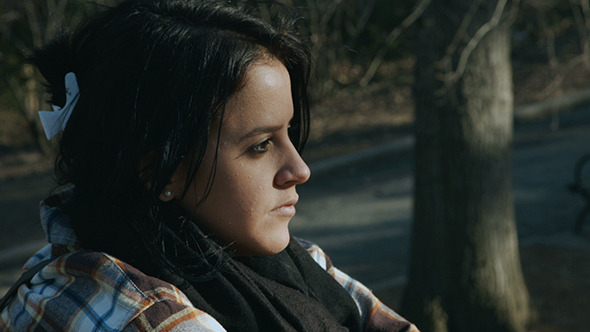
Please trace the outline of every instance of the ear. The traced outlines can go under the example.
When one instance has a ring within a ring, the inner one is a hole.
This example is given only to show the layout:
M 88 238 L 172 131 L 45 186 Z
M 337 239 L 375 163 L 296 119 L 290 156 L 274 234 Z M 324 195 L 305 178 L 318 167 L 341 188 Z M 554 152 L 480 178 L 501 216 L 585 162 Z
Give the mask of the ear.
M 168 184 L 164 188 L 157 198 L 164 202 L 168 202 L 180 197 L 184 189 L 184 185 L 185 181 L 184 179 L 185 171 L 184 163 L 181 162 L 170 179 Z M 146 180 L 149 178 L 147 167 L 154 157 L 154 153 L 151 152 L 141 158 L 138 167 L 138 171 L 140 179 L 144 182 L 144 186 L 149 191 L 152 187 L 152 183 L 150 180 Z
M 176 195 L 173 192 L 169 187 L 171 187 L 169 182 L 169 185 L 167 185 L 159 196 L 159 199 L 164 202 L 168 202 L 174 199 L 175 199 Z

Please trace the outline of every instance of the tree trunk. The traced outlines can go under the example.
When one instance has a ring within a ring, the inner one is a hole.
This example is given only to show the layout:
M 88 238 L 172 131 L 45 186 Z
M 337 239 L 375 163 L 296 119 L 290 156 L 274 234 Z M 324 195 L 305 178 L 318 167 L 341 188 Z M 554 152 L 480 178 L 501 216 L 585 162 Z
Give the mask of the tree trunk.
M 416 42 L 416 81 L 414 89 L 416 104 L 415 188 L 414 223 L 409 281 L 402 305 L 402 312 L 422 330 L 435 332 L 488 331 L 524 331 L 529 318 L 529 298 L 521 270 L 513 207 L 511 176 L 512 119 L 513 97 L 510 58 L 510 33 L 507 15 L 512 9 L 502 1 L 434 0 L 422 19 Z
M 35 70 L 31 64 L 23 64 L 22 76 L 24 80 L 24 94 L 23 108 L 25 117 L 26 117 L 29 129 L 33 137 L 36 144 L 43 153 L 48 157 L 54 158 L 54 150 L 52 147 L 51 142 L 47 140 L 42 126 L 38 117 L 38 111 L 42 110 L 42 100 L 43 90 L 38 82 L 39 82 L 39 77 L 35 74 Z

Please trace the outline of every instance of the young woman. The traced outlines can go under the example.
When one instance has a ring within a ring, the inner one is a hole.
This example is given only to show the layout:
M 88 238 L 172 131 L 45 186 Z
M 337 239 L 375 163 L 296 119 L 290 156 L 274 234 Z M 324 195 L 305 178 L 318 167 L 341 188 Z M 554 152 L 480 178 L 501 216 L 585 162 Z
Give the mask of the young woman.
M 416 331 L 415 327 L 378 301 L 366 288 L 332 266 L 318 246 L 290 237 L 288 226 L 298 199 L 296 186 L 308 180 L 311 172 L 299 155 L 308 135 L 309 115 L 306 92 L 309 69 L 309 52 L 294 30 L 294 22 L 281 15 L 273 26 L 230 5 L 229 1 L 197 0 L 128 0 L 95 16 L 74 34 L 63 36 L 33 54 L 32 60 L 46 79 L 55 112 L 39 112 L 49 138 L 62 130 L 55 172 L 61 190 L 41 203 L 41 217 L 49 244 L 27 261 L 26 272 L 0 314 L 0 330 L 142 331 L 149 330 L 193 331 Z

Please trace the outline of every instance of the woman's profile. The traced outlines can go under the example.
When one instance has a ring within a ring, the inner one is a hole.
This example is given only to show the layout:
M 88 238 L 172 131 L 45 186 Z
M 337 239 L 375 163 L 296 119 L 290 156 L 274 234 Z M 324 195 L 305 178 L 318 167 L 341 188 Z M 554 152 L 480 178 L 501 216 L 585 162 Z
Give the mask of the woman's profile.
M 65 33 L 34 53 L 30 59 L 46 80 L 54 110 L 39 113 L 48 137 L 59 139 L 55 173 L 59 189 L 41 203 L 41 219 L 49 244 L 28 260 L 23 277 L 7 299 L 0 314 L 1 331 L 55 330 L 88 331 L 417 331 L 416 327 L 380 302 L 368 289 L 336 268 L 317 245 L 291 237 L 288 226 L 298 200 L 297 186 L 307 181 L 311 172 L 300 155 L 309 132 L 309 110 L 306 91 L 310 67 L 310 53 L 295 29 L 296 18 L 280 11 L 272 24 L 262 20 L 227 1 L 207 0 L 127 0 L 94 16 L 73 33 Z

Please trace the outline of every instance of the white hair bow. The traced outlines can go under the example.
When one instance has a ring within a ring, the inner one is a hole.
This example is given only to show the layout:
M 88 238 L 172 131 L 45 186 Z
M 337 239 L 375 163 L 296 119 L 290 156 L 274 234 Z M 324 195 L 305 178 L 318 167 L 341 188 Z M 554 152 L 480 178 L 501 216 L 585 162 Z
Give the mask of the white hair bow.
M 64 130 L 66 125 L 73 110 L 74 109 L 79 97 L 79 89 L 76 76 L 73 72 L 68 72 L 65 76 L 66 102 L 62 108 L 52 104 L 53 111 L 39 111 L 39 116 L 47 138 L 49 140 L 55 136 L 59 132 Z

